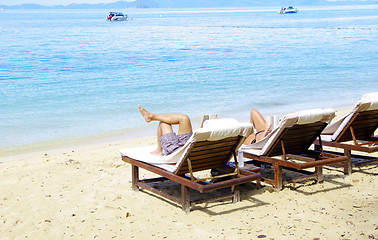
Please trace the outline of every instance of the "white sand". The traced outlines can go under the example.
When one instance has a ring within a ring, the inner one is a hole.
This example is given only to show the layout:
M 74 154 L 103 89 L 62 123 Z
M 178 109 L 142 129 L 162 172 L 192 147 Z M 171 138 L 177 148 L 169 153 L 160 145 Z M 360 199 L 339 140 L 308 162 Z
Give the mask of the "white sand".
M 241 187 L 241 202 L 234 204 L 228 201 L 196 205 L 188 215 L 184 214 L 179 206 L 156 196 L 145 192 L 134 192 L 131 188 L 131 166 L 123 162 L 118 151 L 123 148 L 155 144 L 155 137 L 143 138 L 42 151 L 0 158 L 0 239 L 179 239 L 332 239 L 378 239 L 378 168 L 377 164 L 354 169 L 353 175 L 345 176 L 340 169 L 325 167 L 323 184 L 314 184 L 310 182 L 287 185 L 281 192 L 275 192 L 270 185 L 263 183 L 263 188 L 257 191 L 252 183 Z M 146 174 L 142 171 L 141 178 Z

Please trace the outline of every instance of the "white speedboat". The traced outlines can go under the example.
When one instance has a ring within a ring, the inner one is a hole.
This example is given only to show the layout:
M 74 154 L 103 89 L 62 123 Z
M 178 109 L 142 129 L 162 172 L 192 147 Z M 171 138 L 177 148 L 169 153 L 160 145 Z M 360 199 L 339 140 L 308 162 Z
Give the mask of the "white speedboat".
M 109 14 L 107 18 L 108 21 L 123 21 L 127 20 L 127 17 L 129 16 L 122 14 L 124 13 L 118 12 L 109 12 Z
M 282 9 L 278 12 L 281 14 L 285 14 L 296 13 L 298 12 L 297 8 L 295 8 L 291 6 L 287 7 L 280 8 Z

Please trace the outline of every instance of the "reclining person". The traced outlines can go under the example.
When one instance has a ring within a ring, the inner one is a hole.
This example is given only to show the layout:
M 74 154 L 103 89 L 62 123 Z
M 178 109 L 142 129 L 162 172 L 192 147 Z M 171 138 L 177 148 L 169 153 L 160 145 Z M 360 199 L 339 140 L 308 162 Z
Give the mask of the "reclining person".
M 156 150 L 150 153 L 156 155 L 168 155 L 185 144 L 192 134 L 192 127 L 191 122 L 189 118 L 186 114 L 156 114 L 150 112 L 138 105 L 139 110 L 141 114 L 144 118 L 147 123 L 154 121 L 160 121 L 157 132 L 157 142 L 158 146 Z M 246 139 L 244 144 L 248 145 L 259 141 L 263 139 L 270 131 L 270 126 L 259 112 L 258 110 L 252 108 L 250 116 L 250 121 L 253 125 L 257 133 L 253 133 L 248 137 Z M 179 128 L 178 135 L 173 132 L 172 125 L 176 125 L 174 124 L 179 124 Z
M 270 131 L 270 124 L 268 124 L 264 118 L 257 109 L 252 109 L 250 115 L 250 121 L 253 125 L 256 132 L 257 133 L 253 133 L 249 136 L 248 136 L 244 142 L 245 146 L 250 144 L 255 143 L 263 139 Z
M 148 123 L 152 121 L 160 121 L 157 131 L 157 142 L 158 146 L 156 150 L 150 154 L 161 156 L 165 156 L 170 154 L 185 144 L 192 135 L 192 127 L 191 122 L 189 118 L 186 114 L 156 114 L 150 112 L 138 105 L 139 110 L 145 121 Z M 179 126 L 178 135 L 173 131 L 172 126 L 178 124 Z

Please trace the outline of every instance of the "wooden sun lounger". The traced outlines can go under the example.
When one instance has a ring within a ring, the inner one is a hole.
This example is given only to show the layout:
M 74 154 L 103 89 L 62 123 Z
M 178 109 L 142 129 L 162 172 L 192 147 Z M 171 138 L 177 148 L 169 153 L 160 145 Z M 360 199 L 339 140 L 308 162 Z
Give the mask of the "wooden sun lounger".
M 352 154 L 352 150 L 355 151 L 367 153 L 374 153 L 378 151 L 378 137 L 374 137 L 374 133 L 377 129 L 378 125 L 378 107 L 376 102 L 378 98 L 378 93 L 372 93 L 364 96 L 362 100 L 356 105 L 352 112 L 333 124 L 331 123 L 324 131 L 321 136 L 323 146 L 333 147 L 343 149 L 344 155 L 348 157 L 348 161 L 342 163 L 336 164 L 334 166 L 343 167 L 345 174 L 352 174 L 352 166 L 359 166 L 376 162 L 378 162 L 378 158 L 369 156 L 355 155 L 355 160 Z M 320 143 L 318 139 L 314 143 L 319 147 Z
M 122 160 L 132 165 L 132 187 L 134 190 L 145 189 L 181 205 L 184 212 L 190 213 L 190 206 L 199 203 L 232 197 L 234 203 L 240 201 L 239 185 L 253 181 L 258 181 L 257 187 L 262 176 L 259 174 L 260 168 L 256 168 L 247 171 L 239 169 L 236 156 L 236 152 L 246 137 L 238 135 L 239 136 L 228 137 L 214 141 L 203 140 L 205 141 L 193 141 L 188 144 L 186 153 L 182 156 L 181 160 L 177 165 L 177 169 L 172 172 L 155 165 L 135 159 L 126 155 L 122 154 Z M 164 181 L 171 180 L 181 184 L 181 197 L 178 197 L 153 187 L 148 183 Z M 231 188 L 231 192 L 214 197 L 192 200 L 190 196 L 189 189 L 193 189 L 201 193 L 224 188 Z M 212 169 L 218 169 L 226 174 L 200 179 L 195 177 L 196 172 Z M 139 179 L 139 168 L 141 168 L 161 176 L 156 178 L 146 179 Z M 228 166 L 228 163 L 233 158 L 235 162 L 235 167 Z M 216 178 L 219 181 L 212 181 Z
M 283 123 L 276 130 L 276 137 L 273 132 L 265 138 L 267 139 L 274 138 L 274 141 L 264 140 L 269 144 L 266 149 L 262 154 L 258 152 L 251 151 L 247 149 L 242 148 L 243 156 L 246 158 L 252 159 L 254 163 L 266 163 L 272 165 L 274 170 L 274 178 L 272 179 L 268 178 L 263 175 L 263 180 L 274 185 L 277 190 L 281 190 L 286 183 L 303 181 L 305 180 L 314 179 L 319 183 L 323 182 L 322 166 L 346 161 L 347 157 L 337 155 L 323 152 L 321 148 L 319 152 L 309 149 L 313 142 L 320 134 L 327 124 L 327 121 L 314 121 L 314 122 L 303 124 L 296 124 L 288 126 Z M 283 169 L 286 169 L 300 173 L 304 175 L 287 181 L 283 181 Z M 315 168 L 314 172 L 307 171 L 308 168 Z M 253 144 L 248 148 L 253 149 Z

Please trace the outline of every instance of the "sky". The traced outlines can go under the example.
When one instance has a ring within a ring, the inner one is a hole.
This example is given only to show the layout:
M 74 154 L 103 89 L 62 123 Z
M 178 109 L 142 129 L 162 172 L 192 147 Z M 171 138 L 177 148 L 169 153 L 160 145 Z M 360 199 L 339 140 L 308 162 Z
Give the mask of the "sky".
M 111 3 L 119 1 L 120 0 L 0 0 L 0 5 L 11 5 L 30 4 L 37 4 L 49 6 L 58 5 L 68 5 L 72 3 L 79 3 L 77 4 L 84 3 L 89 3 L 93 4 L 100 3 Z M 127 1 L 133 1 L 131 0 L 124 0 Z

